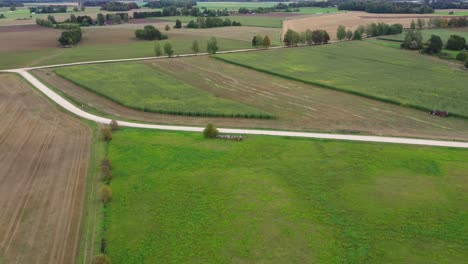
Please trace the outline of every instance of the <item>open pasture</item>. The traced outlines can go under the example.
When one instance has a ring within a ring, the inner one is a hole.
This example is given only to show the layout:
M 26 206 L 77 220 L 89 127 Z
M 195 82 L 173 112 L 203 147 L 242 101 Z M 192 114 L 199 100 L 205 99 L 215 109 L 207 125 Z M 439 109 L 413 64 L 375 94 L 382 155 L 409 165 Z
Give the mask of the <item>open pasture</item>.
M 156 262 L 179 263 L 360 263 L 461 263 L 468 258 L 468 244 L 465 238 L 467 217 L 467 190 L 468 152 L 464 150 L 410 146 L 250 136 L 242 142 L 203 139 L 202 134 L 125 129 L 115 134 L 109 148 L 109 158 L 113 163 L 113 199 L 106 211 L 107 251 L 113 263 L 152 263 Z
M 271 117 L 268 113 L 231 100 L 216 97 L 205 91 L 201 90 L 145 65 L 137 63 L 114 63 L 116 64 L 98 65 L 88 65 L 58 68 L 55 72 L 65 78 L 104 97 L 108 98 L 123 105 L 137 110 L 169 114 L 201 116 L 246 117 L 266 118 Z
M 328 45 L 288 49 L 273 50 L 251 53 L 227 54 L 216 55 L 216 57 L 229 62 L 260 70 L 274 75 L 318 85 L 327 88 L 336 89 L 372 98 L 425 109 L 442 109 L 468 118 L 468 91 L 466 87 L 468 76 L 466 72 L 429 56 L 423 56 L 418 53 L 390 48 L 367 41 L 354 41 Z
M 436 9 L 434 13 L 434 14 L 438 15 L 447 16 L 468 16 L 468 9 Z M 448 13 L 453 12 L 453 14 L 451 15 Z
M 264 128 L 273 129 L 346 133 L 451 139 L 468 140 L 468 121 L 455 118 L 435 118 L 425 112 L 382 102 L 289 80 L 215 60 L 207 56 L 201 57 L 151 60 L 144 63 L 169 76 L 197 88 L 208 92 L 220 98 L 226 98 L 267 111 L 276 117 L 274 120 L 244 119 L 175 116 L 137 111 L 113 102 L 56 75 L 52 69 L 36 70 L 35 74 L 47 83 L 89 110 L 116 116 L 120 119 L 138 120 L 143 122 L 203 126 L 210 122 L 225 127 Z
M 12 75 L 0 74 L 0 150 L 0 183 L 0 263 L 74 263 L 79 247 L 81 223 L 83 208 L 85 183 L 88 169 L 92 136 L 91 129 L 76 119 L 64 113 L 40 94 L 24 83 L 19 77 Z
M 463 37 L 468 40 L 468 31 L 466 30 L 464 31 L 460 29 L 425 29 L 420 31 L 423 37 L 423 42 L 425 42 L 429 40 L 431 36 L 432 35 L 436 35 L 442 38 L 444 45 L 448 39 L 451 35 L 458 35 Z M 403 41 L 406 35 L 406 33 L 401 34 L 388 36 L 385 36 L 385 38 L 399 40 Z

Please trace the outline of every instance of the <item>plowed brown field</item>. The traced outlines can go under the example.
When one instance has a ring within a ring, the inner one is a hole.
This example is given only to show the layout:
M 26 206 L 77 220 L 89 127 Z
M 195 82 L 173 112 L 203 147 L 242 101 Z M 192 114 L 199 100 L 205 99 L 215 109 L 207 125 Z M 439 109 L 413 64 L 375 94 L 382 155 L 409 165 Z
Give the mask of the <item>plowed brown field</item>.
M 69 116 L 61 111 L 37 92 L 29 87 L 17 76 L 0 74 L 0 136 L 0 263 L 73 263 L 77 253 L 79 243 L 81 218 L 83 207 L 85 185 L 92 137 L 91 129 L 75 118 Z

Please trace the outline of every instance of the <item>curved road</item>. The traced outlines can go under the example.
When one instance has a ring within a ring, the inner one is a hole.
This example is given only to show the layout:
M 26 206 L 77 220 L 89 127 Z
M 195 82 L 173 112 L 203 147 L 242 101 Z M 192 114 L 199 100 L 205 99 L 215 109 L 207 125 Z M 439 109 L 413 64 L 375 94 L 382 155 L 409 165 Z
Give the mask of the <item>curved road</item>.
M 468 148 L 468 143 L 464 142 L 446 141 L 418 139 L 394 137 L 365 136 L 317 133 L 282 131 L 245 129 L 239 129 L 219 128 L 220 133 L 241 134 L 280 136 L 314 138 L 342 140 L 388 143 L 419 145 L 464 148 Z M 53 91 L 28 72 L 26 69 L 18 69 L 14 70 L 8 70 L 8 72 L 18 73 L 39 90 L 56 103 L 65 109 L 74 114 L 81 117 L 98 123 L 109 124 L 111 119 L 98 116 L 88 113 L 77 107 Z M 178 126 L 146 124 L 116 120 L 120 126 L 151 129 L 178 131 L 202 132 L 203 127 Z

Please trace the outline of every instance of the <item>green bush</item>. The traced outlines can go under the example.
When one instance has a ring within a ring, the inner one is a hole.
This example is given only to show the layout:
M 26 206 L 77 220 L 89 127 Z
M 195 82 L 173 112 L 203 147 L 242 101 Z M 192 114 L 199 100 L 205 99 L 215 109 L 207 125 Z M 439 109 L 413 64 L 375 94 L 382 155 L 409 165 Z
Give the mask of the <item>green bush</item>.
M 462 61 L 466 61 L 468 58 L 468 52 L 461 52 L 457 54 L 456 59 L 457 60 Z
M 136 38 L 146 40 L 160 40 L 169 38 L 167 36 L 167 35 L 162 34 L 160 31 L 153 26 L 151 25 L 146 25 L 143 29 L 139 29 L 135 31 L 135 34 Z
M 468 69 L 468 60 L 467 60 L 464 65 L 466 69 L 467 67 Z
M 457 35 L 451 35 L 446 44 L 446 49 L 453 50 L 462 50 L 465 48 L 466 42 L 465 38 Z
M 103 254 L 95 256 L 94 256 L 92 260 L 91 264 L 111 264 L 111 262 L 108 256 L 107 256 Z
M 203 134 L 205 138 L 215 138 L 219 133 L 218 129 L 213 125 L 212 124 L 208 124 L 204 130 L 203 129 Z

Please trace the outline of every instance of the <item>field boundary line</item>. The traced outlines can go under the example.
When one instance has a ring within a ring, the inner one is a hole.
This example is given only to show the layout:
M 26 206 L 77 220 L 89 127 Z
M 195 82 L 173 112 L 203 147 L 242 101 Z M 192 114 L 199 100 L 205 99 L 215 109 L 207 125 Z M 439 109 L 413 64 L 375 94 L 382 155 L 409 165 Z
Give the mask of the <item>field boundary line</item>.
M 307 132 L 278 131 L 272 130 L 239 129 L 221 128 L 218 130 L 222 133 L 253 135 L 261 135 L 272 136 L 291 137 L 312 138 L 336 140 L 361 141 L 366 142 L 389 143 L 415 145 L 434 146 L 446 147 L 468 148 L 468 142 L 448 141 L 395 137 L 367 136 L 317 133 Z M 49 88 L 28 72 L 24 70 L 11 71 L 19 74 L 53 101 L 68 111 L 82 118 L 103 124 L 109 124 L 112 120 L 108 118 L 97 116 L 84 111 L 62 97 Z M 161 130 L 174 131 L 197 132 L 203 132 L 203 127 L 148 124 L 116 120 L 120 126 L 126 127 Z

